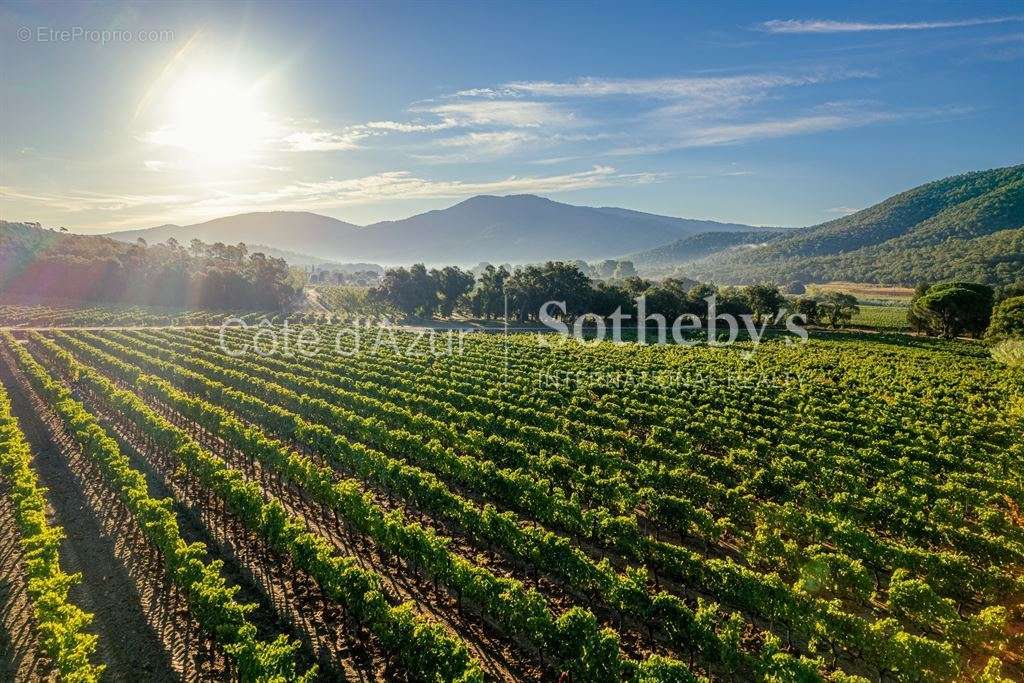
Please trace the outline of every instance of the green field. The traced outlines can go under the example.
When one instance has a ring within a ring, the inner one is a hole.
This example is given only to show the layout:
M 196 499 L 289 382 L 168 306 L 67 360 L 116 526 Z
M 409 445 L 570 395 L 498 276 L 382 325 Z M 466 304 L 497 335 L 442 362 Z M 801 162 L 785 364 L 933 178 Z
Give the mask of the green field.
M 858 313 L 854 315 L 850 322 L 850 326 L 857 328 L 868 328 L 886 331 L 904 331 L 909 329 L 907 320 L 908 308 L 904 306 L 895 306 L 865 305 L 861 304 Z

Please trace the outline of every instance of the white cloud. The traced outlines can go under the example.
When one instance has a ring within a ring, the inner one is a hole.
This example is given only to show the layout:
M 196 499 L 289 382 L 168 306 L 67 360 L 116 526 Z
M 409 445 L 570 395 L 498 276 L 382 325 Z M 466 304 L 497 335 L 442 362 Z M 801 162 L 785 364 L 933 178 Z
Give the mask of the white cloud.
M 472 101 L 468 100 L 437 105 L 426 108 L 413 109 L 413 111 L 428 112 L 439 116 L 450 127 L 488 126 L 492 125 L 516 128 L 534 128 L 544 126 L 567 126 L 578 122 L 574 113 L 554 104 L 542 102 L 514 100 L 486 100 Z
M 891 23 L 881 23 L 823 20 L 773 20 L 761 23 L 760 28 L 766 32 L 780 34 L 813 34 L 855 32 L 924 30 L 966 27 L 1014 22 L 1024 20 L 1023 16 L 1009 16 L 989 18 L 974 18 L 962 20 Z
M 536 140 L 537 136 L 531 133 L 515 130 L 509 131 L 473 132 L 458 136 L 439 139 L 436 144 L 445 147 L 477 147 L 493 148 L 499 150 L 505 150 L 522 143 Z
M 752 139 L 773 138 L 860 126 L 880 121 L 893 119 L 893 115 L 882 113 L 846 116 L 842 115 L 817 115 L 734 124 L 710 126 L 692 131 L 683 138 L 687 146 L 708 146 L 734 143 Z
M 681 130 L 677 136 L 670 140 L 616 149 L 610 153 L 616 155 L 650 154 L 679 149 L 716 146 L 857 127 L 898 118 L 896 114 L 881 112 L 868 112 L 845 114 L 822 114 L 796 117 L 785 119 L 774 119 L 732 124 L 695 125 Z
M 455 126 L 450 122 L 429 123 L 407 122 L 399 122 L 386 120 L 384 121 L 373 121 L 363 124 L 364 128 L 389 132 L 415 133 L 420 132 L 434 132 L 448 129 Z
M 855 213 L 861 209 L 843 206 L 839 206 L 826 209 L 826 213 L 838 215 L 842 216 L 849 215 Z
M 623 96 L 671 99 L 712 96 L 735 92 L 760 91 L 783 86 L 816 83 L 826 79 L 824 75 L 789 76 L 774 74 L 736 76 L 641 79 L 622 79 L 582 78 L 575 81 L 563 82 L 538 81 L 534 82 L 512 82 L 504 87 L 510 91 L 543 97 L 582 98 Z
M 534 97 L 582 100 L 605 98 L 623 98 L 634 104 L 639 111 L 633 115 L 633 126 L 624 128 L 617 133 L 637 132 L 645 126 L 665 124 L 674 129 L 686 120 L 701 116 L 701 123 L 706 123 L 706 119 L 724 119 L 773 96 L 773 91 L 785 88 L 806 86 L 848 79 L 873 77 L 875 73 L 861 70 L 837 70 L 817 69 L 794 74 L 766 73 L 727 76 L 636 79 L 583 78 L 564 82 L 540 81 L 507 83 L 502 89 Z M 658 101 L 658 106 L 644 108 L 645 101 Z
M 502 156 L 515 152 L 525 146 L 538 143 L 542 139 L 532 131 L 524 130 L 506 130 L 504 131 L 476 131 L 455 136 L 438 139 L 432 142 L 432 146 L 448 150 L 456 150 L 437 154 L 414 154 L 413 157 L 422 161 L 447 163 L 454 162 L 469 162 L 480 161 Z
M 323 130 L 303 131 L 297 131 L 287 134 L 278 141 L 285 150 L 298 152 L 313 151 L 339 151 L 357 149 L 359 141 L 369 136 L 369 132 L 357 129 L 347 129 L 340 132 L 335 132 Z

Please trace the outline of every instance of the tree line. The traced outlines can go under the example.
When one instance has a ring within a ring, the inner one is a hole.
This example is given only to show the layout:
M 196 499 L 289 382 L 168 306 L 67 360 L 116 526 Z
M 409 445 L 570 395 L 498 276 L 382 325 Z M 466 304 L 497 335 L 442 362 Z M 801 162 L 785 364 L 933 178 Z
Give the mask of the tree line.
M 507 319 L 523 322 L 538 321 L 541 308 L 549 301 L 565 302 L 564 314 L 560 306 L 556 314 L 571 321 L 587 313 L 608 318 L 617 311 L 632 312 L 640 295 L 645 298 L 645 313 L 661 315 L 670 320 L 689 313 L 705 319 L 708 312 L 708 297 L 715 296 L 716 312 L 738 316 L 751 314 L 757 321 L 773 323 L 783 310 L 801 315 L 805 324 L 839 328 L 849 324 L 860 308 L 856 296 L 838 291 L 815 297 L 807 296 L 802 283 L 792 283 L 785 288 L 793 295 L 787 296 L 778 285 L 720 286 L 680 277 L 653 281 L 634 275 L 606 280 L 592 278 L 575 262 L 554 261 L 517 267 L 483 264 L 472 272 L 453 266 L 428 270 L 423 264 L 387 270 L 379 285 L 369 290 L 367 303 L 390 308 L 407 318 L 448 318 L 457 313 L 484 320 Z M 1024 336 L 1024 280 L 997 290 L 984 284 L 959 281 L 919 286 L 907 312 L 910 331 L 945 337 L 969 336 Z
M 709 297 L 715 296 L 716 312 L 739 316 L 749 314 L 762 321 L 774 321 L 783 309 L 803 315 L 808 324 L 825 324 L 836 327 L 846 324 L 857 311 L 857 300 L 849 295 L 830 293 L 819 299 L 804 297 L 793 300 L 786 297 L 777 285 L 763 284 L 740 287 L 721 287 L 684 278 L 669 278 L 655 282 L 635 275 L 607 280 L 593 279 L 575 262 L 552 261 L 547 263 L 514 267 L 486 265 L 477 269 L 478 276 L 454 266 L 428 270 L 423 264 L 387 270 L 380 284 L 368 293 L 369 302 L 391 307 L 407 318 L 451 317 L 456 312 L 475 318 L 490 320 L 507 318 L 521 322 L 538 321 L 542 306 L 549 301 L 565 302 L 564 314 L 559 308 L 559 316 L 572 320 L 588 313 L 607 318 L 617 311 L 629 312 L 635 308 L 637 297 L 644 296 L 646 312 L 674 320 L 685 313 L 706 317 Z M 625 271 L 622 262 L 618 262 L 614 270 Z
M 285 260 L 251 252 L 244 245 L 207 244 L 194 239 L 187 248 L 171 238 L 166 243 L 150 246 L 142 240 L 129 244 L 102 237 L 79 235 L 43 229 L 36 224 L 4 223 L 0 232 L 0 294 L 35 300 L 90 304 L 108 303 L 239 310 L 283 310 L 298 293 L 289 282 L 289 269 Z

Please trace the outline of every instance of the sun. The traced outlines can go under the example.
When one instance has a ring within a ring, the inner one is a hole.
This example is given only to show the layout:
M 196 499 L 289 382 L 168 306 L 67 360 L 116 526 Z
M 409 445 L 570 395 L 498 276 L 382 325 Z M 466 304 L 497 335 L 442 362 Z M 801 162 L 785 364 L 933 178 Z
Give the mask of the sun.
M 242 81 L 229 72 L 202 71 L 185 74 L 168 89 L 163 99 L 162 116 L 164 123 L 147 135 L 147 142 L 177 148 L 183 151 L 184 161 L 203 167 L 227 168 L 240 166 L 252 160 L 272 134 L 272 120 L 262 109 L 258 86 Z

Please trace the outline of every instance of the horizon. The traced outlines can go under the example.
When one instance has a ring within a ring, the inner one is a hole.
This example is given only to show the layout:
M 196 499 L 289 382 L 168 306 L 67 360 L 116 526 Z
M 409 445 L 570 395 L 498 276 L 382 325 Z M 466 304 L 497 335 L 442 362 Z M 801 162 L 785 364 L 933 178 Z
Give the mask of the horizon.
M 506 199 L 520 197 L 541 199 L 575 207 L 601 209 L 620 209 L 664 217 L 700 221 L 714 222 L 726 224 L 731 222 L 712 218 L 689 216 L 672 216 L 664 214 L 655 214 L 630 207 L 603 205 L 574 204 L 570 202 L 556 200 L 543 195 L 527 193 L 501 195 L 483 194 L 470 196 L 445 206 L 394 218 L 385 218 L 371 223 L 361 224 L 350 221 L 344 218 L 310 210 L 268 209 L 224 215 L 188 224 L 165 223 L 160 225 L 118 229 L 103 233 L 79 232 L 70 227 L 66 229 L 76 234 L 113 234 L 123 232 L 132 232 L 168 226 L 189 227 L 219 220 L 248 215 L 282 213 L 305 213 L 333 219 L 358 228 L 370 228 L 382 223 L 403 221 L 433 211 L 443 211 L 475 199 L 484 198 Z M 795 229 L 803 226 L 750 225 L 756 228 Z M 41 225 L 45 228 L 54 229 L 68 226 L 55 226 Z M 9 221 L 13 222 L 30 222 L 28 221 Z
M 582 208 L 607 209 L 620 209 L 664 217 L 729 224 L 734 222 L 711 217 L 689 216 L 677 216 L 665 214 L 656 214 L 631 207 L 603 205 L 577 204 L 566 201 L 560 201 L 544 195 L 528 193 L 498 195 L 494 194 L 479 194 L 464 198 L 444 206 L 394 218 L 385 218 L 369 223 L 359 224 L 341 217 L 304 209 L 276 209 L 272 208 L 218 216 L 188 224 L 166 223 L 148 226 L 120 228 L 100 233 L 89 231 L 80 232 L 69 226 L 51 226 L 42 224 L 42 228 L 53 229 L 65 227 L 71 232 L 77 234 L 112 234 L 124 232 L 134 232 L 170 226 L 187 227 L 247 215 L 282 213 L 305 213 L 340 221 L 355 228 L 370 228 L 382 223 L 397 222 L 413 218 L 434 211 L 444 211 L 474 199 L 485 198 L 506 199 L 518 197 L 529 197 Z M 810 227 L 817 225 L 793 225 L 741 224 L 756 228 L 791 230 Z M 843 215 L 850 215 L 881 202 L 890 197 L 914 188 L 901 188 L 859 209 L 853 210 Z M 965 173 L 989 171 L 997 169 L 976 169 Z M 10 222 L 37 222 L 39 221 L 13 220 L 4 218 Z M 1024 164 L 1013 164 L 1005 168 L 1013 168 Z M 842 216 L 837 216 L 827 220 L 834 220 Z M 936 178 L 930 182 L 942 179 Z
M 938 178 L 1020 162 L 1006 141 L 1024 135 L 1019 68 L 1024 55 L 1024 18 L 1000 3 L 859 5 L 853 13 L 799 2 L 765 8 L 732 3 L 707 13 L 695 5 L 625 7 L 601 2 L 582 15 L 569 6 L 375 4 L 371 5 L 189 6 L 157 3 L 141 5 L 6 5 L 0 12 L 0 32 L 18 39 L 0 42 L 5 77 L 0 90 L 7 105 L 0 134 L 2 216 L 90 233 L 196 223 L 246 212 L 305 210 L 364 226 L 449 206 L 476 195 L 535 194 L 573 205 L 623 207 L 652 214 L 768 226 L 808 226 L 847 214 L 900 191 Z

